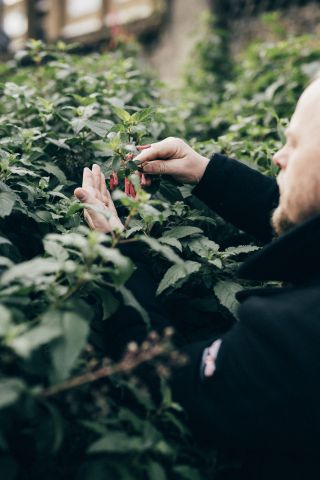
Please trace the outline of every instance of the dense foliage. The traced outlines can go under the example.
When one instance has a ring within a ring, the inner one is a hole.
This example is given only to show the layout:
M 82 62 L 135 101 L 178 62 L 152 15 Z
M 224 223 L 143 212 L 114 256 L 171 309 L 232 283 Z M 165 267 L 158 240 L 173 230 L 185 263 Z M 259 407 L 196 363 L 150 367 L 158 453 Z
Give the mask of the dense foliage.
M 193 62 L 192 78 L 198 79 L 197 83 L 190 81 L 190 74 L 187 78 L 191 86 L 186 107 L 190 109 L 185 114 L 186 121 L 185 125 L 188 138 L 193 137 L 199 142 L 202 149 L 207 141 L 207 152 L 220 151 L 256 166 L 266 173 L 274 175 L 275 171 L 271 161 L 272 155 L 280 146 L 284 140 L 284 130 L 293 111 L 297 100 L 305 87 L 320 71 L 320 45 L 318 39 L 313 36 L 308 36 L 283 38 L 283 28 L 277 15 L 273 15 L 264 18 L 265 23 L 272 21 L 275 38 L 279 30 L 281 39 L 273 42 L 254 43 L 237 59 L 232 68 L 227 60 L 227 71 L 221 68 L 222 56 L 226 50 L 226 33 L 218 34 L 210 28 L 212 20 L 208 22 L 208 30 L 203 41 L 198 44 L 198 63 Z M 216 46 L 219 53 L 212 54 L 213 48 L 206 50 L 207 44 Z M 202 75 L 205 70 L 208 75 Z M 223 88 L 216 87 L 222 84 Z
M 172 135 L 184 136 L 204 152 L 222 149 L 245 160 L 252 158 L 257 166 L 270 173 L 270 156 L 279 143 L 279 133 L 283 124 L 275 113 L 274 106 L 281 118 L 287 118 L 310 73 L 318 68 L 319 48 L 312 39 L 303 38 L 274 45 L 253 46 L 226 82 L 214 74 L 210 82 L 220 82 L 219 93 L 205 91 L 198 80 L 208 82 L 204 71 L 216 68 L 215 58 L 221 63 L 221 53 L 206 59 L 204 44 L 199 50 L 203 59 L 194 67 L 193 80 L 175 105 L 162 97 L 160 84 L 140 65 L 136 51 L 127 47 L 110 54 L 78 57 L 61 44 L 52 49 L 34 41 L 12 61 L 1 67 L 0 144 L 0 361 L 0 474 L 5 480 L 47 478 L 97 480 L 105 478 L 134 479 L 213 479 L 215 467 L 215 453 L 197 447 L 185 424 L 181 407 L 173 402 L 166 381 L 170 368 L 184 360 L 171 349 L 169 330 L 160 338 L 152 334 L 141 349 L 131 344 L 123 359 L 116 363 L 103 357 L 90 343 L 91 320 L 110 322 L 121 302 L 136 309 L 148 325 L 148 314 L 124 285 L 134 270 L 133 262 L 119 251 L 119 245 L 128 241 L 141 243 L 149 250 L 160 299 L 165 305 L 173 325 L 190 341 L 225 331 L 235 321 L 236 307 L 234 293 L 243 287 L 234 278 L 238 263 L 249 252 L 255 249 L 248 237 L 225 224 L 191 196 L 191 189 L 168 180 L 154 181 L 149 189 L 141 186 L 129 153 L 135 155 L 137 145 Z M 88 230 L 82 220 L 83 207 L 71 194 L 81 180 L 83 166 L 89 166 L 99 162 L 107 178 L 116 171 L 120 182 L 114 198 L 128 229 L 123 234 L 103 235 Z M 161 379 L 161 399 L 156 401 L 139 379 L 136 367 L 148 361 Z M 124 192 L 125 178 L 134 185 L 136 196 L 127 196 Z

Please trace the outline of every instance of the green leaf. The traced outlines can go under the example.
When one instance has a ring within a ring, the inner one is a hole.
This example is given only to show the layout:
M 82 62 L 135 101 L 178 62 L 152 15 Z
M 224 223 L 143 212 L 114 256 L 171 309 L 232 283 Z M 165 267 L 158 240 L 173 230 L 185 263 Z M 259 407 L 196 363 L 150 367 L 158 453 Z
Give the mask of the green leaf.
M 195 469 L 187 465 L 182 465 L 174 467 L 174 472 L 177 473 L 182 480 L 202 480 L 202 475 Z
M 183 262 L 181 258 L 168 246 L 166 245 L 162 245 L 159 241 L 154 238 L 144 236 L 140 236 L 139 239 L 140 240 L 147 244 L 151 249 L 159 253 L 173 263 L 180 264 Z
M 64 173 L 58 166 L 54 164 L 49 162 L 45 162 L 44 165 L 46 172 L 53 175 L 58 179 L 61 184 L 65 184 L 67 181 L 67 179 Z
M 240 246 L 227 248 L 222 254 L 225 257 L 237 256 L 237 255 L 249 253 L 256 251 L 260 249 L 260 247 L 249 245 L 242 245 Z
M 195 221 L 208 224 L 215 226 L 217 225 L 217 221 L 213 218 L 201 215 L 190 215 L 192 216 L 188 216 L 188 219 L 192 221 Z
M 0 305 L 0 336 L 5 336 L 8 332 L 12 325 L 12 317 L 11 312 L 8 308 L 3 305 Z
M 68 144 L 66 144 L 67 139 L 56 139 L 47 137 L 47 141 L 52 144 L 58 147 L 63 149 L 68 150 L 70 151 L 71 149 Z
M 137 112 L 132 115 L 132 120 L 137 123 L 141 122 L 145 122 L 151 119 L 155 111 L 153 107 L 148 107 L 150 108 L 143 109 Z
M 192 239 L 189 241 L 187 243 L 188 248 L 193 252 L 200 256 L 200 257 L 208 259 L 212 257 L 213 254 L 218 252 L 220 248 L 218 244 L 212 241 L 206 237 L 199 237 L 201 238 Z
M 117 431 L 110 431 L 108 434 L 92 444 L 89 449 L 89 453 L 116 453 L 120 454 L 135 453 L 140 453 L 146 451 L 146 445 L 142 441 L 141 436 L 128 435 L 123 432 Z
M 190 276 L 192 274 L 199 271 L 201 267 L 201 264 L 196 262 L 191 261 L 187 261 L 181 264 L 172 266 L 166 273 L 161 281 L 157 290 L 158 295 L 170 287 L 175 286 L 179 281 L 179 286 L 187 280 Z
M 116 312 L 119 307 L 119 302 L 111 292 L 105 289 L 101 292 L 99 292 L 101 300 L 102 300 L 103 312 L 103 320 L 107 320 L 109 318 Z
M 178 226 L 180 227 L 175 227 L 170 230 L 171 231 L 166 231 L 163 236 L 165 237 L 169 237 L 177 239 L 181 239 L 195 234 L 199 234 L 203 233 L 203 230 L 197 227 L 189 226 Z
M 131 115 L 125 110 L 119 107 L 113 106 L 113 110 L 117 117 L 125 123 L 128 123 L 131 119 Z
M 78 202 L 73 202 L 75 203 L 72 203 L 66 213 L 66 217 L 70 217 L 77 213 L 78 212 L 83 210 L 83 206 L 82 204 Z
M 122 255 L 120 251 L 114 248 L 108 248 L 100 245 L 98 248 L 98 251 L 102 259 L 106 262 L 110 262 L 115 266 L 114 270 L 110 274 L 115 286 L 119 286 L 125 283 L 129 279 L 133 272 L 134 268 L 132 261 L 128 258 Z
M 89 331 L 89 328 L 87 322 L 77 314 L 70 312 L 53 312 L 51 320 L 59 324 L 62 330 L 62 336 L 50 347 L 52 359 L 55 369 L 53 376 L 54 381 L 57 382 L 65 380 L 69 375 L 75 363 L 86 344 Z
M 59 260 L 63 262 L 67 260 L 69 258 L 69 254 L 68 253 L 59 243 L 45 239 L 44 242 L 44 246 L 46 253 L 57 260 Z
M 16 199 L 15 195 L 9 192 L 1 192 L 0 195 L 0 217 L 3 218 L 10 215 L 12 211 L 15 204 Z
M 177 248 L 181 253 L 182 251 L 182 246 L 180 241 L 175 238 L 167 237 L 162 237 L 157 240 L 161 243 L 162 243 L 166 244 L 172 247 Z
M 235 316 L 237 315 L 238 303 L 235 297 L 236 293 L 243 289 L 241 285 L 232 281 L 219 281 L 214 287 L 214 292 L 221 304 L 231 312 Z
M 49 344 L 53 340 L 61 336 L 62 332 L 61 328 L 56 325 L 41 325 L 31 329 L 25 333 L 16 337 L 6 343 L 15 351 L 15 353 L 23 358 L 29 358 L 33 351 L 37 349 L 41 346 L 45 344 Z
M 85 128 L 86 124 L 86 119 L 82 117 L 76 117 L 71 120 L 71 125 L 75 134 L 77 135 Z
M 161 440 L 155 445 L 154 450 L 157 453 L 163 456 L 169 457 L 173 457 L 175 454 L 175 450 L 169 444 L 169 443 L 163 440 Z
M 59 269 L 59 262 L 51 258 L 46 259 L 44 258 L 36 258 L 29 261 L 14 265 L 1 276 L 0 283 L 2 285 L 6 285 L 10 283 L 16 282 L 24 284 L 34 284 L 36 285 L 45 282 L 46 277 L 55 274 Z
M 165 470 L 159 463 L 152 461 L 148 463 L 148 476 L 149 480 L 167 480 L 167 476 Z
M 104 138 L 112 126 L 112 122 L 108 121 L 99 121 L 87 120 L 85 124 L 87 128 L 100 137 Z
M 128 238 L 134 234 L 135 233 L 141 231 L 145 228 L 144 222 L 140 220 L 134 219 L 130 222 L 129 228 L 125 231 L 125 237 Z
M 25 389 L 25 385 L 20 379 L 12 378 L 5 378 L 0 380 L 0 409 L 5 408 L 17 402 Z
M 44 402 L 42 403 L 48 411 L 50 418 L 51 422 L 50 423 L 52 435 L 50 437 L 50 450 L 52 454 L 56 454 L 59 450 L 62 444 L 64 437 L 64 424 L 62 416 L 60 412 L 56 406 L 51 402 Z M 40 442 L 43 443 L 43 437 L 41 437 Z
M 134 308 L 141 316 L 144 321 L 148 327 L 149 329 L 150 325 L 150 321 L 149 316 L 147 312 L 140 304 L 136 299 L 132 293 L 123 285 L 122 286 L 118 288 L 118 290 L 121 294 L 125 305 Z
M 12 242 L 6 238 L 4 237 L 0 237 L 0 245 L 5 245 L 3 244 L 12 245 Z
M 47 223 L 51 223 L 53 218 L 51 212 L 50 212 L 47 210 L 37 210 L 35 213 L 34 218 L 39 222 Z

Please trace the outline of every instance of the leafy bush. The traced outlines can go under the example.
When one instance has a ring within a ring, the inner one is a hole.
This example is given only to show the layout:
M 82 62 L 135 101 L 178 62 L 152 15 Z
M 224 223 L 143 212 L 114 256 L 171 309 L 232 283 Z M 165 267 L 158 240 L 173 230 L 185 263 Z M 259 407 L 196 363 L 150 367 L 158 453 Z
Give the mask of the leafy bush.
M 170 182 L 154 183 L 149 193 L 141 188 L 129 155 L 136 153 L 136 144 L 158 140 L 169 129 L 163 113 L 170 109 L 159 101 L 159 87 L 150 75 L 142 71 L 137 58 L 121 51 L 101 56 L 95 55 L 81 58 L 68 52 L 64 45 L 49 49 L 37 42 L 31 42 L 26 50 L 2 69 L 1 103 L 0 264 L 1 339 L 0 348 L 2 370 L 0 400 L 1 449 L 0 470 L 4 478 L 105 478 L 198 478 L 206 477 L 213 468 L 214 457 L 194 448 L 194 442 L 183 421 L 180 407 L 174 403 L 165 382 L 170 366 L 181 361 L 170 345 L 170 331 L 160 338 L 151 333 L 148 342 L 138 349 L 133 344 L 119 363 L 101 358 L 101 352 L 95 351 L 88 341 L 91 321 L 111 322 L 120 302 L 135 308 L 148 324 L 148 315 L 125 286 L 135 265 L 116 248 L 120 243 L 139 241 L 152 250 L 156 275 L 159 279 L 159 294 L 172 292 L 180 288 L 177 302 L 169 305 L 173 315 L 188 296 L 188 291 L 196 285 L 200 296 L 206 301 L 205 308 L 194 295 L 193 315 L 203 310 L 215 312 L 220 324 L 232 321 L 232 316 L 212 295 L 212 286 L 220 281 L 217 274 L 237 251 L 219 251 L 219 246 L 207 237 L 217 229 L 215 221 L 183 199 L 191 195 Z M 83 206 L 72 197 L 73 188 L 81 181 L 82 166 L 100 163 L 107 177 L 113 172 L 118 172 L 120 184 L 116 194 L 119 209 L 125 218 L 128 228 L 125 234 L 104 235 L 89 231 L 82 223 L 81 213 Z M 162 380 L 161 400 L 155 401 L 134 371 L 148 360 Z M 125 179 L 129 179 L 135 187 L 135 196 L 128 196 L 123 192 Z M 176 322 L 185 320 L 182 313 Z
M 139 242 L 149 252 L 161 302 L 165 305 L 173 325 L 190 341 L 225 331 L 235 320 L 235 291 L 243 287 L 234 279 L 239 260 L 255 248 L 249 238 L 223 222 L 192 197 L 189 187 L 177 185 L 169 179 L 154 180 L 150 188 L 142 188 L 131 159 L 138 144 L 156 141 L 170 134 L 203 140 L 198 146 L 204 152 L 221 148 L 243 160 L 251 157 L 264 171 L 270 171 L 269 156 L 279 142 L 277 132 L 282 125 L 271 109 L 274 103 L 281 116 L 288 117 L 296 94 L 301 90 L 311 68 L 317 66 L 318 48 L 310 39 L 305 38 L 274 45 L 257 46 L 247 53 L 242 65 L 223 86 L 211 105 L 212 96 L 200 99 L 201 88 L 193 75 L 192 92 L 182 92 L 183 101 L 174 104 L 163 98 L 160 85 L 140 64 L 135 49 L 121 48 L 111 54 L 78 57 L 61 44 L 54 48 L 33 41 L 13 60 L 1 66 L 0 147 L 0 358 L 0 472 L 4 479 L 98 479 L 102 478 L 191 479 L 212 478 L 215 468 L 215 453 L 196 445 L 186 425 L 181 407 L 173 402 L 166 380 L 171 367 L 184 360 L 172 349 L 169 330 L 160 337 L 150 332 L 147 342 L 140 348 L 132 344 L 119 362 L 112 362 L 90 344 L 90 325 L 94 322 L 111 322 L 121 302 L 135 309 L 148 325 L 148 315 L 125 285 L 134 268 L 133 262 L 122 254 L 119 245 L 128 242 Z M 82 167 L 94 162 L 100 164 L 107 178 L 116 171 L 120 182 L 115 194 L 118 208 L 128 228 L 124 234 L 105 235 L 90 231 L 83 225 L 81 214 L 83 206 L 72 197 L 73 188 L 81 181 Z M 147 362 L 160 378 L 160 398 L 155 399 L 140 379 L 139 372 Z M 135 195 L 127 196 L 123 191 L 128 179 L 135 188 Z
M 216 89 L 200 89 L 196 98 L 186 106 L 186 110 L 191 107 L 189 111 L 185 112 L 187 136 L 202 140 L 201 148 L 208 141 L 208 152 L 212 152 L 212 148 L 256 166 L 263 172 L 274 175 L 276 171 L 271 163 L 272 156 L 284 140 L 284 129 L 293 111 L 298 98 L 306 86 L 320 70 L 320 46 L 318 40 L 312 36 L 305 35 L 301 37 L 291 37 L 275 42 L 255 43 L 249 46 L 236 60 L 234 67 L 231 71 L 231 78 L 224 74 L 221 76 L 220 60 L 211 62 L 211 69 L 215 74 L 215 81 L 223 85 L 222 91 L 216 99 Z M 205 48 L 200 43 L 198 63 L 204 72 L 207 68 L 208 58 L 203 58 Z M 191 85 L 191 99 L 195 89 Z M 199 103 L 208 107 L 198 108 Z

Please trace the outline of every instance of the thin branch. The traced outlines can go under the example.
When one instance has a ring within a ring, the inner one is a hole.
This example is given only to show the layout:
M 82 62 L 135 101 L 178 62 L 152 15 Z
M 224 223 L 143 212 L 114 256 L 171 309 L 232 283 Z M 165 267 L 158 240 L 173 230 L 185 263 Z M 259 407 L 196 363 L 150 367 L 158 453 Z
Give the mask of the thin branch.
M 149 347 L 149 349 L 136 352 L 128 351 L 124 358 L 117 365 L 108 365 L 93 372 L 88 372 L 82 375 L 76 376 L 61 383 L 48 388 L 42 391 L 41 395 L 45 397 L 51 397 L 78 387 L 95 382 L 103 378 L 107 378 L 120 373 L 127 373 L 135 369 L 142 364 L 151 360 L 165 353 L 166 349 L 164 345 L 160 344 L 157 344 Z

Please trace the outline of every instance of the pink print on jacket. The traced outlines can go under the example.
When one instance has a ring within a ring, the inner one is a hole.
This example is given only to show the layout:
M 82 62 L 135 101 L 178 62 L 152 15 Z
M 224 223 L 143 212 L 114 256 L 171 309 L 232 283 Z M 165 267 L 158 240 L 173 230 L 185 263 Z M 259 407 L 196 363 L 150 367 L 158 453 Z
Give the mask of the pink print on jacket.
M 203 362 L 202 361 L 203 368 L 202 370 L 204 377 L 210 377 L 214 374 L 216 367 L 216 361 L 217 357 L 222 341 L 221 339 L 218 339 L 209 347 L 204 351 Z

